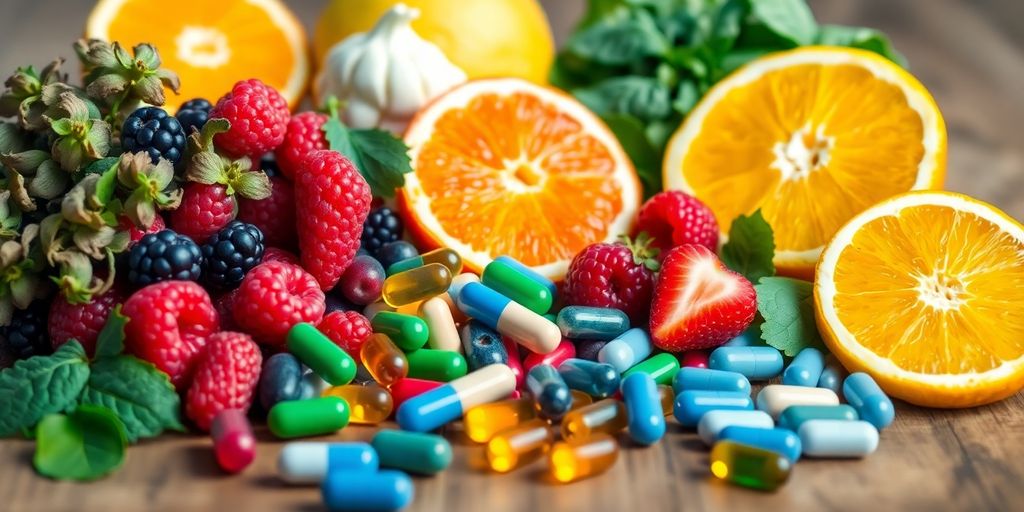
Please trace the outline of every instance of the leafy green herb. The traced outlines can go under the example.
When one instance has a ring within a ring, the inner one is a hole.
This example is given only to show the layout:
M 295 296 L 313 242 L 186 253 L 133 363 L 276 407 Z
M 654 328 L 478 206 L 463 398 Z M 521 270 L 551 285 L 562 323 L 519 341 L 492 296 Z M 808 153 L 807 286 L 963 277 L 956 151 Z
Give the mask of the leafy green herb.
M 129 319 L 121 313 L 121 305 L 117 305 L 111 312 L 103 328 L 100 332 L 98 336 L 96 345 L 95 358 L 98 359 L 117 356 L 123 351 L 125 332 L 125 327 Z
M 807 281 L 781 277 L 763 277 L 755 287 L 759 312 L 765 321 L 761 326 L 761 338 L 769 345 L 784 352 L 788 356 L 793 357 L 801 350 L 808 347 L 824 349 L 820 335 L 816 326 L 813 299 L 813 284 Z
M 722 248 L 720 255 L 723 262 L 731 269 L 742 274 L 753 283 L 758 283 L 762 277 L 773 276 L 775 272 L 773 261 L 775 246 L 772 228 L 765 220 L 760 209 L 749 216 L 742 215 L 734 220 L 730 228 L 728 241 Z
M 0 372 L 0 437 L 10 436 L 35 425 L 44 415 L 66 411 L 73 407 L 90 374 L 85 351 L 77 341 L 72 340 L 58 348 L 54 354 L 47 356 L 36 356 L 16 362 L 14 366 Z
M 80 403 L 104 406 L 114 411 L 123 424 L 129 441 L 134 442 L 138 439 L 159 435 L 164 429 L 184 430 L 179 418 L 180 400 L 166 374 L 156 369 L 153 365 L 132 356 L 123 355 L 98 360 L 93 364 L 91 374 L 80 399 Z
M 331 149 L 341 153 L 350 159 L 370 186 L 372 194 L 379 197 L 393 197 L 396 189 L 404 186 L 404 174 L 412 171 L 408 154 L 408 146 L 389 132 L 377 129 L 350 129 L 343 124 L 338 113 L 338 100 L 332 97 L 328 100 L 329 118 L 322 128 Z
M 43 418 L 36 431 L 37 446 L 33 461 L 36 471 L 47 477 L 64 480 L 94 480 L 114 471 L 123 463 L 127 442 L 124 426 L 115 414 L 105 407 L 82 405 L 69 415 L 51 414 Z

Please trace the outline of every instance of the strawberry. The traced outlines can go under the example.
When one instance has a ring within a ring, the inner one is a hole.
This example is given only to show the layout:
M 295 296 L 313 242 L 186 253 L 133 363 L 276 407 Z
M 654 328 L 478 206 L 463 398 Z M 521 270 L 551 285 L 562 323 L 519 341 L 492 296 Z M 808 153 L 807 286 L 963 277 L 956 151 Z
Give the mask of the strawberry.
M 593 244 L 585 248 L 574 257 L 567 272 L 562 293 L 566 305 L 574 305 L 620 309 L 628 315 L 633 326 L 646 323 L 658 265 L 655 259 L 658 250 L 649 248 L 650 240 L 644 233 L 635 242 L 626 238 L 625 243 L 603 243 Z
M 756 313 L 756 294 L 751 282 L 738 273 L 727 268 L 710 249 L 702 245 L 688 244 L 673 248 L 665 258 L 654 291 L 650 317 L 650 332 L 654 345 L 666 351 L 676 352 L 717 347 L 743 332 L 753 320 Z
M 304 161 L 295 178 L 296 225 L 299 239 L 300 255 L 303 267 L 314 276 L 323 290 L 330 290 L 337 282 L 354 257 L 359 247 L 363 224 L 370 210 L 371 196 L 370 187 L 352 163 L 338 152 L 319 150 L 311 153 Z
M 685 244 L 696 244 L 704 246 L 713 251 L 717 250 L 719 228 L 713 212 L 700 200 L 683 192 L 673 190 L 659 193 L 649 199 L 640 209 L 636 225 L 633 231 L 634 236 L 644 231 L 653 239 L 653 245 L 661 251 L 661 256 L 665 257 L 671 248 Z

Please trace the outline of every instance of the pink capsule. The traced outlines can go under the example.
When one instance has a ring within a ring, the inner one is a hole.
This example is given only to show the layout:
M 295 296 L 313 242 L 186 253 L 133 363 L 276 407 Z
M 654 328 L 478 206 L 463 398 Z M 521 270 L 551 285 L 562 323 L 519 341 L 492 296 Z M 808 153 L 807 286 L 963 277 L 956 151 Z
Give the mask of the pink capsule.
M 215 456 L 221 468 L 230 473 L 238 473 L 245 469 L 255 459 L 256 443 L 251 426 L 244 411 L 237 409 L 228 409 L 217 414 L 212 423 L 211 434 L 213 440 Z
M 708 368 L 708 351 L 695 350 L 693 351 L 688 351 L 684 353 L 681 359 L 681 367 Z
M 533 367 L 543 364 L 549 364 L 557 369 L 565 360 L 576 357 L 576 351 L 574 342 L 564 337 L 557 347 L 551 352 L 547 354 L 540 354 L 529 352 L 525 357 L 523 364 L 523 370 L 528 373 Z
M 422 379 L 408 378 L 408 377 L 399 380 L 390 386 L 388 389 L 391 394 L 393 403 L 393 411 L 397 411 L 400 405 L 407 400 L 413 397 L 424 393 L 445 384 L 441 382 Z
M 507 337 L 502 337 L 502 342 L 508 355 L 508 360 L 507 365 L 511 368 L 516 379 L 516 389 L 521 389 L 525 382 L 526 371 L 524 369 L 519 347 L 518 343 Z

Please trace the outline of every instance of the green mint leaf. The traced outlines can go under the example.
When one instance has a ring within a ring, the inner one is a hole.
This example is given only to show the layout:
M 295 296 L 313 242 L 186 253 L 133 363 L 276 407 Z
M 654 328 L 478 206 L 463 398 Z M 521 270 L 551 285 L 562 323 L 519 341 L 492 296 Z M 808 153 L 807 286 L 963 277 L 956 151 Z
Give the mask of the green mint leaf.
M 95 355 L 95 359 L 114 357 L 118 355 L 124 350 L 125 326 L 129 319 L 121 313 L 121 306 L 117 305 L 111 312 L 103 328 L 100 332 L 97 339 Z
M 586 28 L 570 37 L 566 46 L 568 51 L 586 59 L 607 65 L 627 65 L 648 57 L 657 57 L 665 55 L 671 48 L 670 42 L 659 30 L 652 16 L 644 9 L 635 9 L 630 17 L 621 17 L 607 18 Z
M 773 35 L 794 45 L 808 45 L 814 43 L 817 33 L 817 24 L 811 11 L 805 0 L 758 0 L 751 3 L 750 19 L 761 24 Z
M 653 77 L 633 76 L 623 76 L 606 80 L 590 87 L 572 90 L 572 94 L 585 105 L 599 115 L 616 114 L 627 114 L 645 121 L 664 118 L 672 112 L 671 90 Z
M 759 312 L 765 321 L 761 326 L 761 338 L 769 345 L 783 352 L 788 356 L 793 357 L 802 349 L 810 347 L 825 349 L 816 325 L 813 300 L 813 283 L 806 281 L 781 277 L 763 277 L 755 287 Z
M 902 67 L 907 67 L 907 62 L 905 57 L 894 49 L 891 42 L 885 34 L 873 29 L 867 28 L 830 25 L 823 25 L 820 29 L 816 43 L 821 45 L 844 46 L 872 51 L 894 62 Z
M 771 226 L 766 222 L 760 210 L 756 210 L 751 216 L 741 216 L 734 220 L 730 228 L 728 241 L 722 248 L 720 256 L 727 267 L 743 275 L 753 283 L 757 283 L 763 277 L 773 276 L 775 272 L 773 261 L 775 245 Z
M 379 197 L 394 197 L 395 189 L 404 186 L 404 174 L 412 171 L 408 154 L 408 148 L 403 141 L 387 131 L 376 129 L 351 130 L 342 123 L 337 112 L 337 100 L 331 97 L 327 103 L 331 113 L 322 129 L 331 150 L 338 151 L 350 159 L 370 186 L 373 195 Z
M 127 442 L 124 426 L 115 414 L 105 407 L 82 405 L 69 415 L 51 414 L 43 418 L 36 431 L 36 449 L 33 459 L 34 466 L 40 474 L 54 479 L 87 481 L 97 479 L 106 475 L 120 467 L 124 459 Z
M 610 114 L 601 117 L 616 137 L 631 160 L 644 187 L 645 197 L 652 195 L 661 190 L 661 159 L 659 151 L 651 144 L 646 135 L 644 124 L 638 119 L 626 114 Z
M 179 418 L 180 400 L 167 375 L 151 364 L 132 356 L 122 355 L 116 357 L 101 359 L 93 364 L 91 374 L 80 398 L 80 403 L 107 407 L 114 411 L 123 423 L 129 441 L 134 443 L 137 439 L 157 436 L 165 429 L 184 430 Z
M 74 405 L 90 374 L 85 351 L 77 341 L 71 340 L 60 347 L 50 356 L 36 356 L 15 362 L 14 366 L 0 372 L 0 437 L 10 436 L 37 424 L 44 415 L 66 411 Z

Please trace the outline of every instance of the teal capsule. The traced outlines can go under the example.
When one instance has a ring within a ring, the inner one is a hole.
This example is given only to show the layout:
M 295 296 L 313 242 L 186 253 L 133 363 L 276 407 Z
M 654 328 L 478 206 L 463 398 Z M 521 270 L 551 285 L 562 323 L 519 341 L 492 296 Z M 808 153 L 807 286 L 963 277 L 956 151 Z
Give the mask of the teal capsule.
M 345 385 L 352 381 L 356 374 L 356 363 L 346 352 L 318 330 L 313 325 L 302 322 L 294 325 L 287 333 L 287 345 L 290 352 L 319 376 L 332 385 Z
M 876 429 L 881 430 L 888 426 L 894 421 L 895 415 L 894 405 L 870 375 L 862 372 L 850 374 L 845 380 L 843 386 L 843 393 L 847 401 L 857 412 L 860 418 L 872 424 Z
M 572 358 L 565 361 L 559 366 L 558 370 L 569 387 L 576 390 L 581 391 L 593 397 L 604 398 L 612 395 L 619 389 L 620 375 L 612 365 L 582 359 Z
M 430 251 L 426 253 L 399 261 L 392 264 L 386 269 L 386 274 L 389 276 L 429 264 L 436 263 L 442 264 L 449 269 L 451 275 L 458 275 L 463 270 L 463 263 L 461 258 L 457 252 L 449 248 L 441 248 Z
M 645 373 L 650 375 L 654 379 L 657 384 L 670 384 L 680 368 L 679 360 L 671 353 L 662 353 L 651 357 L 634 366 L 622 374 L 622 378 L 625 379 L 636 373 Z
M 492 289 L 531 310 L 542 315 L 548 313 L 552 305 L 554 297 L 546 285 L 530 278 L 518 269 L 504 261 L 494 260 L 486 266 L 482 274 L 481 282 Z
M 406 355 L 409 370 L 406 377 L 418 379 L 447 382 L 466 375 L 468 371 L 466 360 L 459 352 L 423 348 Z
M 579 306 L 569 306 L 560 310 L 557 316 L 556 323 L 564 336 L 571 339 L 580 340 L 596 339 L 601 340 L 611 340 L 628 330 L 630 326 L 629 320 L 625 313 L 620 310 L 612 308 L 603 308 Z
M 553 297 L 557 295 L 557 288 L 554 282 L 541 274 L 535 271 L 530 267 L 507 255 L 497 256 L 494 261 L 497 261 L 509 266 L 518 271 L 524 276 L 540 284 L 549 290 L 550 295 Z
M 818 387 L 830 389 L 842 398 L 842 384 L 847 373 L 844 367 L 832 357 L 823 370 L 816 386 Z
M 751 388 L 749 381 L 744 375 L 735 372 L 692 367 L 682 367 L 673 379 L 672 385 L 675 393 L 679 393 L 686 390 L 700 390 L 733 392 L 750 394 Z
M 382 311 L 376 314 L 371 321 L 372 330 L 376 333 L 385 334 L 403 351 L 408 353 L 422 348 L 426 343 L 429 337 L 429 330 L 425 321 L 419 317 L 395 312 Z
M 785 370 L 782 377 L 782 384 L 787 385 L 810 387 L 816 387 L 819 380 L 825 364 L 825 355 L 819 350 L 811 347 L 807 347 L 800 351 Z
M 572 395 L 569 388 L 556 368 L 548 364 L 541 364 L 531 368 L 526 377 L 526 388 L 533 397 L 538 410 L 543 418 L 555 421 L 559 420 L 572 408 Z
M 802 444 L 799 437 L 793 432 L 787 429 L 779 428 L 765 428 L 737 425 L 732 425 L 720 430 L 718 440 L 725 440 L 773 451 L 782 455 L 794 462 L 799 461 L 802 451 Z
M 709 358 L 709 368 L 718 370 L 733 371 L 742 374 L 752 380 L 766 380 L 777 376 L 782 372 L 784 363 L 781 352 L 773 347 L 719 347 L 712 352 Z
M 432 475 L 443 471 L 449 467 L 453 459 L 453 451 L 449 442 L 444 438 L 438 435 L 397 430 L 382 430 L 373 437 L 371 444 L 377 453 L 381 467 L 397 469 L 417 474 Z
M 790 406 L 783 410 L 778 420 L 778 427 L 787 429 L 796 432 L 804 422 L 817 419 L 855 421 L 859 419 L 858 413 L 853 407 L 844 404 L 842 405 L 796 405 Z
M 836 458 L 856 458 L 863 457 L 875 451 L 879 440 L 878 430 L 871 424 L 865 421 L 826 420 L 817 419 L 804 422 L 799 428 L 797 432 L 800 438 L 804 454 L 811 457 Z
M 754 406 L 749 394 L 730 392 L 687 390 L 676 395 L 673 411 L 676 418 L 684 427 L 696 427 L 705 413 L 712 410 L 753 410 Z

